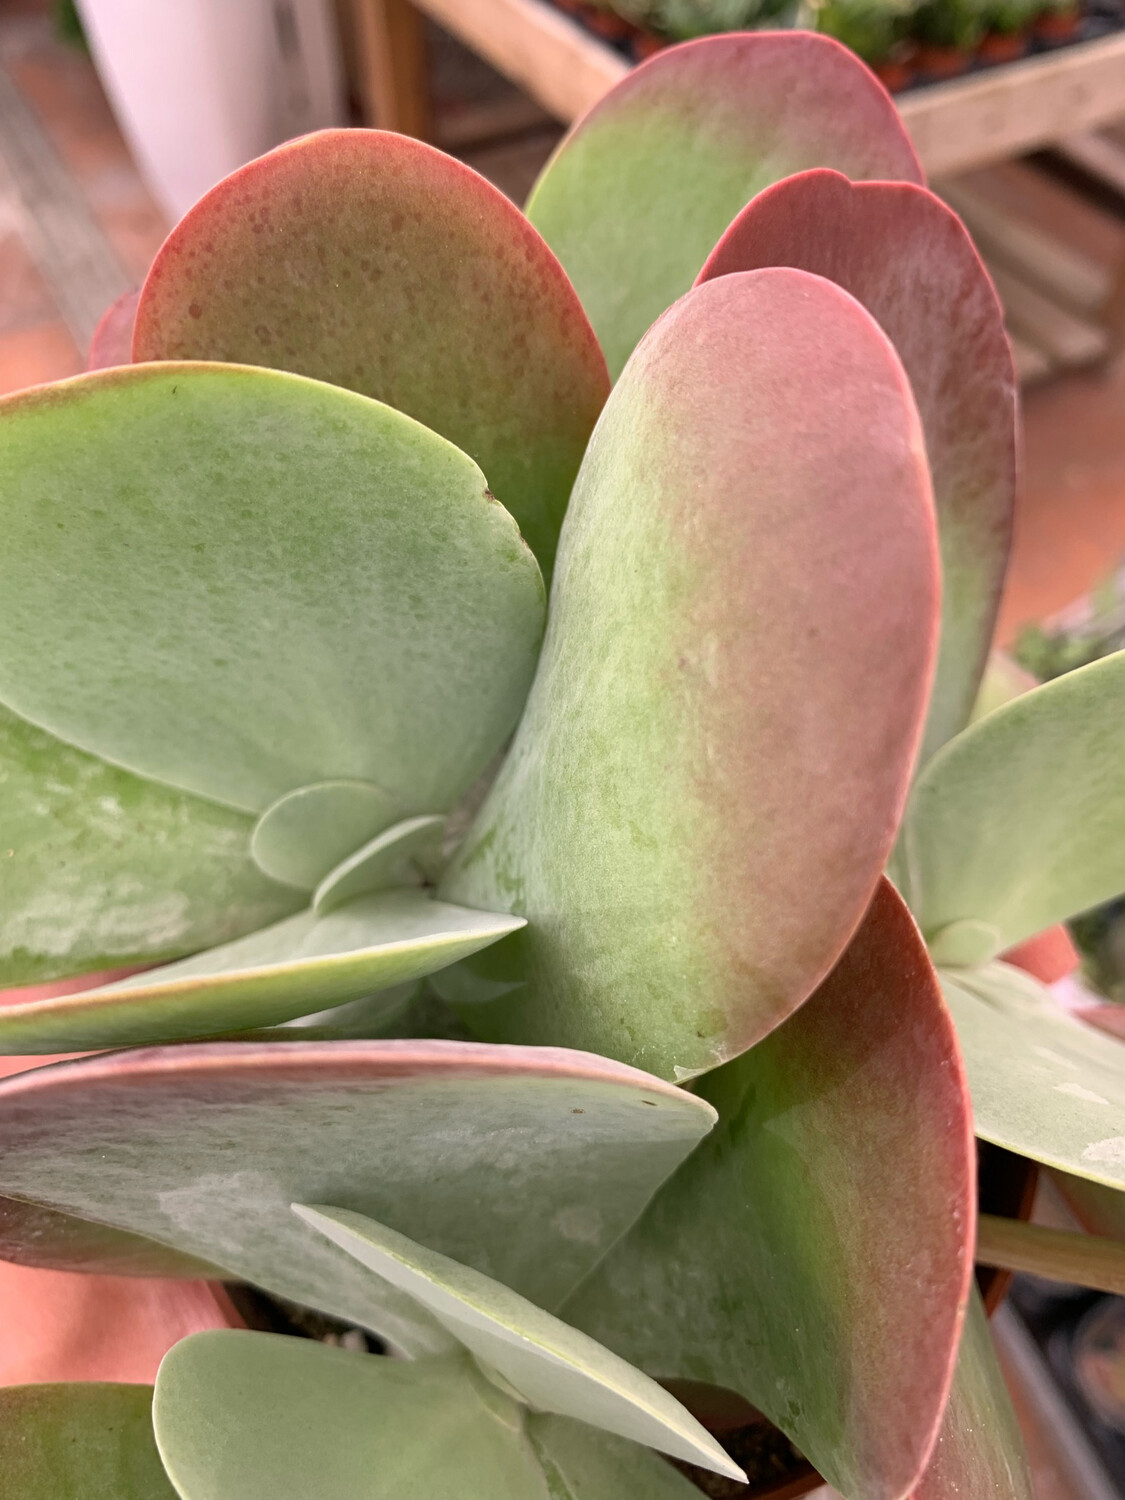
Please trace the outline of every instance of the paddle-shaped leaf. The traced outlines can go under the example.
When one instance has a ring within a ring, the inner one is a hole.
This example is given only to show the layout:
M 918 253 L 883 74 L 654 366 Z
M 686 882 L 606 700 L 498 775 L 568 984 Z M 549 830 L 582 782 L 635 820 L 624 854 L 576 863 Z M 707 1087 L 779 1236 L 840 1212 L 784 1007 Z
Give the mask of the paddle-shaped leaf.
M 785 176 L 813 167 L 833 167 L 853 178 L 923 180 L 921 167 L 888 94 L 855 55 L 825 36 L 790 32 L 714 36 L 667 50 L 635 69 L 577 123 L 548 162 L 527 204 L 527 214 L 560 258 L 596 330 L 614 378 L 649 325 L 689 287 L 724 229 L 754 195 Z
M 0 1053 L 52 1053 L 129 1045 L 144 1045 L 272 1025 L 385 990 L 420 977 L 492 943 L 523 925 L 523 920 L 435 902 L 419 889 L 402 889 L 357 898 L 320 916 L 311 909 L 250 935 L 176 963 L 97 988 L 54 998 L 0 1007 Z M 401 1005 L 398 993 L 388 996 L 389 1009 Z
M 984 266 L 958 216 L 927 189 L 904 182 L 852 182 L 838 172 L 819 169 L 793 175 L 760 193 L 732 223 L 705 264 L 699 280 L 772 265 L 794 266 L 832 279 L 864 304 L 892 341 L 908 375 L 925 432 L 942 554 L 942 643 L 922 751 L 923 762 L 968 722 L 993 634 L 1010 543 L 1016 472 L 1016 381 L 1000 303 Z
M 974 1289 L 962 1338 L 950 1397 L 930 1462 L 911 1500 L 1034 1500 L 1034 1491 L 1017 1421 L 998 1361 L 981 1301 Z
M 831 1484 L 865 1500 L 898 1500 L 921 1475 L 945 1406 L 971 1274 L 974 1156 L 968 1100 L 951 1023 L 917 930 L 893 889 L 884 881 L 861 928 L 832 974 L 798 1012 L 759 1045 L 698 1085 L 721 1114 L 715 1132 L 657 1195 L 644 1215 L 562 1308 L 562 1315 L 655 1377 L 701 1381 L 739 1392 L 781 1427 Z
M 341 1203 L 487 1274 L 545 1307 L 555 1308 L 638 1215 L 652 1194 L 710 1128 L 715 1113 L 706 1102 L 603 1058 L 546 1049 L 498 1048 L 447 1042 L 190 1044 L 93 1058 L 34 1070 L 0 1083 L 0 1191 L 145 1235 L 216 1264 L 269 1290 L 375 1329 L 413 1351 L 449 1348 L 449 1336 L 416 1303 L 388 1287 L 293 1216 L 292 1201 Z M 39 1240 L 25 1247 L 28 1260 L 51 1249 Z
M 1125 890 L 1125 758 L 1121 753 L 1121 705 L 1125 691 L 1125 652 L 1120 652 L 1033 689 L 996 709 L 948 744 L 926 767 L 912 794 L 896 863 L 896 878 L 940 963 L 983 962 L 1032 935 Z M 959 938 L 967 922 L 980 924 L 979 940 L 967 955 Z
M 690 292 L 651 330 L 608 402 L 573 494 L 558 557 L 550 623 L 531 697 L 501 774 L 441 887 L 450 900 L 528 916 L 528 932 L 506 946 L 517 990 L 466 1015 L 471 1026 L 491 1038 L 579 1045 L 677 1079 L 717 1066 L 756 1042 L 804 1000 L 839 956 L 870 899 L 897 825 L 919 739 L 936 639 L 938 564 L 921 429 L 901 366 L 874 320 L 837 286 L 797 270 L 776 269 L 719 278 Z
M 196 359 L 231 361 L 294 371 L 377 397 L 450 439 L 479 463 L 548 574 L 570 488 L 608 387 L 604 359 L 574 290 L 549 248 L 512 203 L 469 167 L 418 141 L 390 133 L 326 131 L 291 142 L 234 173 L 201 200 L 166 239 L 142 291 L 133 352 L 137 360 Z
M 112 370 L 12 396 L 0 405 L 0 522 L 5 538 L 5 585 L 0 594 L 0 701 L 66 740 L 146 776 L 254 812 L 287 791 L 332 777 L 371 780 L 390 794 L 400 816 L 441 812 L 467 787 L 509 733 L 532 675 L 543 618 L 543 580 L 511 517 L 488 495 L 481 471 L 462 452 L 405 416 L 360 396 L 291 375 L 246 368 L 162 365 Z
M 941 983 L 954 1018 L 969 1078 L 977 1135 L 1037 1161 L 1116 1187 L 1125 1187 L 1125 1044 L 1068 1016 L 1044 987 L 1025 972 L 1000 962 L 977 969 L 946 970 Z
M 744 1482 L 746 1476 L 698 1422 L 658 1384 L 591 1339 L 494 1280 L 414 1242 L 361 1215 L 333 1208 L 293 1205 L 298 1216 L 368 1268 L 421 1303 L 453 1337 L 498 1374 L 534 1409 L 573 1418 Z
M 7 1500 L 160 1500 L 177 1500 L 157 1452 L 152 1426 L 152 1390 L 151 1386 L 77 1383 L 19 1386 L 0 1391 L 0 1471 Z
M 406 1362 L 332 1348 L 306 1340 L 251 1333 L 218 1333 L 187 1339 L 170 1352 L 158 1374 L 152 1419 L 160 1456 L 182 1500 L 380 1500 L 456 1496 L 458 1500 L 553 1500 L 534 1452 L 523 1431 L 521 1408 L 482 1375 L 467 1356 Z
M 131 775 L 63 743 L 0 707 L 0 987 L 164 960 L 239 936 L 293 912 L 300 898 L 261 875 L 248 855 L 252 820 L 241 813 Z
M 309 892 L 335 867 L 369 839 L 390 827 L 396 820 L 396 799 L 371 782 L 337 779 L 297 788 L 280 797 L 265 810 L 252 830 L 251 853 L 259 868 L 273 879 Z

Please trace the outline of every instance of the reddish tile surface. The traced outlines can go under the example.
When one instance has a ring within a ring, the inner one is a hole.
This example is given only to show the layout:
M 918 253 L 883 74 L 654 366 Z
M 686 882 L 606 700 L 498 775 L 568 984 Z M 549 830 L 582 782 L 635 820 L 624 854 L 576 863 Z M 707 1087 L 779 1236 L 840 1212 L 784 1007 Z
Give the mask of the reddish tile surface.
M 62 320 L 39 323 L 0 336 L 0 395 L 31 385 L 43 383 L 79 373 L 83 367 L 83 360 Z
M 1002 608 L 999 639 L 1009 641 L 1022 624 L 1050 615 L 1092 587 L 1125 556 L 1125 364 L 1110 373 L 1072 375 L 1030 392 L 1025 401 L 1025 461 L 1011 570 Z
M 0 337 L 7 333 L 57 318 L 57 311 L 48 288 L 23 240 L 14 228 L 4 232 L 0 227 Z

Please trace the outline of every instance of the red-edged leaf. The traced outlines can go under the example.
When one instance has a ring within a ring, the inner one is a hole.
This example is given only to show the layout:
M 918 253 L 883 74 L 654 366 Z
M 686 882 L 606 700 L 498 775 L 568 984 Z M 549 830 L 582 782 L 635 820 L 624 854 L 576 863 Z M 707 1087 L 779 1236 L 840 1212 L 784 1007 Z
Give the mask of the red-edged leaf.
M 196 1044 L 104 1055 L 37 1069 L 0 1083 L 0 1193 L 152 1238 L 277 1293 L 370 1326 L 415 1352 L 448 1348 L 449 1338 L 411 1299 L 387 1286 L 294 1217 L 290 1203 L 318 1201 L 353 1209 L 507 1284 L 543 1307 L 556 1305 L 640 1213 L 650 1196 L 710 1128 L 715 1114 L 705 1102 L 637 1071 L 593 1056 L 543 1049 L 493 1048 L 459 1042 L 384 1042 Z M 25 1257 L 54 1252 L 50 1240 L 33 1239 L 24 1248 Z
M 527 709 L 504 768 L 442 887 L 449 899 L 489 911 L 514 910 L 530 920 L 525 934 L 497 946 L 479 969 L 510 985 L 507 997 L 465 1013 L 470 1025 L 488 1038 L 581 1046 L 677 1079 L 717 1066 L 759 1040 L 806 998 L 838 958 L 869 903 L 901 814 L 921 729 L 936 639 L 937 563 L 933 514 L 920 425 L 900 362 L 869 314 L 835 285 L 797 270 L 775 269 L 720 278 L 687 294 L 645 338 L 607 404 L 576 485 L 562 538 L 548 631 Z
M 930 1463 L 911 1500 L 1034 1500 L 1034 1491 L 1021 1436 L 980 1299 L 974 1294 L 966 1322 L 950 1397 Z
M 604 360 L 577 297 L 553 254 L 513 204 L 471 169 L 415 139 L 374 131 L 327 131 L 291 142 L 242 168 L 213 189 L 182 220 L 159 252 L 141 294 L 133 350 L 135 359 L 206 359 L 272 366 L 352 388 L 394 406 L 457 444 L 481 466 L 494 493 L 514 516 L 547 575 L 571 485 L 608 386 Z
M 943 565 L 942 641 L 923 751 L 924 759 L 968 723 L 992 638 L 1010 545 L 1016 473 L 1016 382 L 1000 304 L 987 272 L 959 218 L 929 190 L 906 182 L 852 182 L 835 171 L 813 170 L 790 177 L 761 193 L 731 224 L 700 273 L 700 280 L 771 265 L 793 266 L 830 278 L 857 298 L 880 323 L 904 363 L 922 419 L 933 480 Z
M 887 92 L 855 55 L 826 36 L 787 31 L 717 35 L 668 49 L 632 71 L 574 126 L 545 168 L 529 200 L 526 212 L 562 261 L 590 315 L 615 378 L 650 323 L 688 288 L 727 224 L 754 195 L 785 176 L 813 167 L 833 167 L 853 178 L 925 180 L 910 139 Z
M 885 880 L 845 956 L 810 1001 L 760 1045 L 702 1082 L 699 1091 L 719 1109 L 720 1125 L 655 1199 L 641 1220 L 564 1306 L 563 1316 L 656 1377 L 703 1381 L 738 1392 L 778 1424 L 831 1484 L 865 1500 L 896 1500 L 918 1481 L 943 1416 L 970 1284 L 975 1175 L 970 1106 L 953 1027 L 919 934 L 900 898 Z

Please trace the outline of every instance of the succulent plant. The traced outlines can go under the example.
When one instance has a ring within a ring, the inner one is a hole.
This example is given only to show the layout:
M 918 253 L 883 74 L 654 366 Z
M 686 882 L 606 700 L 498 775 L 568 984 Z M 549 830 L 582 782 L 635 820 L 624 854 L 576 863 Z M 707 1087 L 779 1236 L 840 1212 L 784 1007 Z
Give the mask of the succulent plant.
M 1116 655 L 975 714 L 1007 558 L 1015 468 L 1014 376 L 995 293 L 960 221 L 932 195 L 889 97 L 853 56 L 825 37 L 792 32 L 719 37 L 668 50 L 635 71 L 571 131 L 521 214 L 472 171 L 423 144 L 380 133 L 334 131 L 288 144 L 222 182 L 172 231 L 136 301 L 109 315 L 89 374 L 0 403 L 0 503 L 9 564 L 0 603 L 0 982 L 20 986 L 110 970 L 105 982 L 0 1009 L 0 1055 L 95 1054 L 12 1072 L 0 1085 L 0 1254 L 25 1266 L 150 1278 L 223 1278 L 368 1332 L 401 1358 L 274 1333 L 214 1328 L 174 1343 L 151 1391 L 130 1383 L 29 1384 L 0 1391 L 0 1465 L 19 1500 L 81 1492 L 127 1500 L 458 1496 L 460 1500 L 688 1500 L 694 1483 L 657 1455 L 740 1478 L 709 1426 L 732 1399 L 770 1418 L 847 1500 L 1027 1500 L 1030 1484 L 972 1276 L 976 1202 L 974 1136 L 1060 1172 L 1110 1239 L 1125 1179 L 1125 1077 L 1120 1041 L 1069 1016 L 1005 951 L 1125 888 L 1125 776 L 1118 753 L 1125 657 Z M 1020 1262 L 1057 1270 L 1050 1248 L 1013 1223 Z
M 729 32 L 760 24 L 785 12 L 797 10 L 795 0 L 597 0 L 634 24 L 679 41 L 711 34 Z

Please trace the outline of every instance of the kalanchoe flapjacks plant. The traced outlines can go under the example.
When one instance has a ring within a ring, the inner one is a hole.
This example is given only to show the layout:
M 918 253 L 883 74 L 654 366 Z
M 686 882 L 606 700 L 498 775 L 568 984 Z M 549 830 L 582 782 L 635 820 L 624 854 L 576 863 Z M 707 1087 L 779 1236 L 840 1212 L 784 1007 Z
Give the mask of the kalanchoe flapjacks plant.
M 890 100 L 855 59 L 827 39 L 793 34 L 718 37 L 662 53 L 615 90 L 563 141 L 522 215 L 470 170 L 415 141 L 339 131 L 284 146 L 218 186 L 177 226 L 132 309 L 104 325 L 91 375 L 10 398 L 0 408 L 0 494 L 8 564 L 0 606 L 0 981 L 13 985 L 149 964 L 145 973 L 0 1011 L 0 1053 L 95 1052 L 0 1083 L 0 1252 L 25 1264 L 163 1276 L 217 1274 L 376 1332 L 403 1360 L 244 1330 L 195 1334 L 168 1353 L 151 1394 L 128 1385 L 26 1386 L 1 1393 L 0 1460 L 28 1497 L 57 1493 L 76 1472 L 137 1500 L 456 1495 L 466 1500 L 685 1500 L 697 1490 L 658 1453 L 733 1477 L 740 1471 L 702 1423 L 731 1391 L 775 1422 L 847 1500 L 1028 1497 L 1026 1472 L 971 1276 L 976 1213 L 973 1133 L 1087 1184 L 1107 1233 L 1125 1180 L 1125 1090 L 1120 1043 L 1071 1019 L 1000 954 L 1125 885 L 1125 777 L 1116 748 L 1124 660 L 1115 657 L 1003 705 L 971 725 L 1006 563 L 1014 481 L 1015 389 L 997 301 L 962 226 L 930 192 Z

